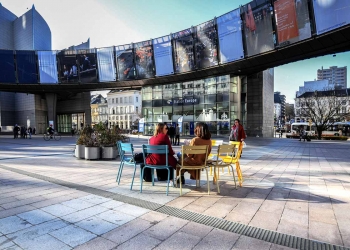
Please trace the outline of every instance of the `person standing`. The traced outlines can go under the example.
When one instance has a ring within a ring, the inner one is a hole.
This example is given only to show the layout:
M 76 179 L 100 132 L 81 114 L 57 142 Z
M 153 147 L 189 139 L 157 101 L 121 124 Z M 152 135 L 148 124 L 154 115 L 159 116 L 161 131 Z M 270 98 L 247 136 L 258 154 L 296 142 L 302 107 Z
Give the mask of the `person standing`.
M 171 123 L 171 125 L 168 132 L 171 142 L 172 145 L 176 144 L 175 143 L 175 129 L 173 125 Z
M 239 119 L 235 119 L 234 121 L 234 125 L 232 127 L 229 140 L 231 141 L 235 141 L 242 142 L 246 139 L 246 134 L 243 127 L 240 123 L 240 121 Z M 241 154 L 242 156 L 242 153 Z
M 174 145 L 176 145 L 176 141 L 178 146 L 179 145 L 180 137 L 180 130 L 179 125 L 178 123 L 175 129 L 175 141 Z
M 34 126 L 33 131 L 34 136 L 36 133 L 36 128 Z
M 28 131 L 29 139 L 31 139 L 32 131 L 32 129 L 29 125 Z
M 17 124 L 14 126 L 13 132 L 14 134 L 14 139 L 17 139 L 18 138 L 18 134 L 19 128 Z

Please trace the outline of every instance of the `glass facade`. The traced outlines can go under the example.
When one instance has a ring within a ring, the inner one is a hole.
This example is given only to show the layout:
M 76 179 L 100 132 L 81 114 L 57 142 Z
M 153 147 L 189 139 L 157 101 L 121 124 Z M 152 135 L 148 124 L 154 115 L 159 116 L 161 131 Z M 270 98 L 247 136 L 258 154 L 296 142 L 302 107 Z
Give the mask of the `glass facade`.
M 57 121 L 58 129 L 57 127 L 58 132 L 63 133 L 71 133 L 71 129 L 73 128 L 78 131 L 82 129 L 84 127 L 85 123 L 85 113 L 80 113 L 76 114 L 61 114 L 57 115 Z
M 194 127 L 196 122 L 203 122 L 207 123 L 212 134 L 219 135 L 228 135 L 230 131 L 230 126 L 233 120 L 240 117 L 239 77 L 230 77 L 228 74 L 223 76 L 212 77 L 194 81 L 167 84 L 163 85 L 145 86 L 142 90 L 142 114 L 145 120 L 144 129 L 144 134 L 152 134 L 157 123 L 161 122 L 165 122 L 169 124 L 174 124 L 179 123 L 180 130 L 182 135 L 194 135 Z

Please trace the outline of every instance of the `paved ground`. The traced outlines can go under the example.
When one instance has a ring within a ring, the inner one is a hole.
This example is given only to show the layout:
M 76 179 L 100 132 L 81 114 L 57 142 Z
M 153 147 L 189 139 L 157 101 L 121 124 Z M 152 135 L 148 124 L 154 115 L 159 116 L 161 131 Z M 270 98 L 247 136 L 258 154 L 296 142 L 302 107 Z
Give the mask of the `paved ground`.
M 227 172 L 220 174 L 221 195 L 216 194 L 216 188 L 210 181 L 211 191 L 210 197 L 206 193 L 206 181 L 201 181 L 202 188 L 196 188 L 194 182 L 188 181 L 184 189 L 185 196 L 180 197 L 178 188 L 170 188 L 169 196 L 165 196 L 165 182 L 156 182 L 153 187 L 146 182 L 143 194 L 139 194 L 139 171 L 132 191 L 130 188 L 132 169 L 125 167 L 120 185 L 116 185 L 115 178 L 120 161 L 93 161 L 77 160 L 73 156 L 75 138 L 63 137 L 61 141 L 45 141 L 39 136 L 29 139 L 13 139 L 9 136 L 2 136 L 0 138 L 0 249 L 190 249 L 290 249 L 285 247 L 262 240 L 218 229 L 215 225 L 210 226 L 183 219 L 176 215 L 172 216 L 139 206 L 131 205 L 129 201 L 143 201 L 167 206 L 227 220 L 273 231 L 342 246 L 350 247 L 350 175 L 350 141 L 343 142 L 327 141 L 300 142 L 296 140 L 281 138 L 266 139 L 260 138 L 249 138 L 241 160 L 241 166 L 245 180 L 242 188 L 235 190 L 232 177 Z M 140 152 L 140 145 L 148 140 L 144 138 L 133 138 L 131 141 Z M 120 197 L 130 197 L 121 201 Z

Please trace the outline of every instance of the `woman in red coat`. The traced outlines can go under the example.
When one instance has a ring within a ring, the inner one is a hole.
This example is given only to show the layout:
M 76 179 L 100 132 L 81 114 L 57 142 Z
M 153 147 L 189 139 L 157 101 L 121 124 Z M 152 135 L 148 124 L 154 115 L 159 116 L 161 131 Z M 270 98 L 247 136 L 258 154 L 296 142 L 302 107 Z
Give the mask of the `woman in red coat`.
M 246 134 L 243 127 L 240 123 L 240 121 L 239 119 L 235 119 L 234 122 L 234 126 L 233 124 L 232 129 L 230 135 L 230 141 L 236 141 L 243 142 L 246 138 Z M 242 156 L 242 153 L 241 154 Z
M 156 127 L 153 138 L 152 136 L 150 140 L 150 145 L 168 145 L 168 165 L 176 169 L 177 161 L 175 157 L 173 156 L 175 153 L 172 148 L 171 143 L 167 134 L 168 129 L 166 124 L 160 123 L 156 126 Z M 152 165 L 165 165 L 166 163 L 166 155 L 164 154 L 151 154 L 146 157 L 146 163 Z

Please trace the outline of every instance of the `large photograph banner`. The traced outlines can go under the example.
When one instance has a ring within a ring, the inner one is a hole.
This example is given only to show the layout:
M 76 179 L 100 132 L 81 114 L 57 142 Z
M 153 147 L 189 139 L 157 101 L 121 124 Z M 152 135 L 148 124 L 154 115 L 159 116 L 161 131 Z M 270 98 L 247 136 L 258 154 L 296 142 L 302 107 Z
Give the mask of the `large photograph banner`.
M 243 6 L 242 5 L 244 27 L 245 43 L 248 56 L 251 56 L 273 50 L 275 45 L 276 39 L 273 33 L 272 20 L 273 11 L 269 0 L 262 1 L 255 0 Z
M 79 72 L 80 82 L 85 83 L 96 83 L 97 81 L 97 69 L 96 58 L 95 49 L 84 49 L 80 50 L 77 50 L 77 60 L 79 67 Z
M 218 65 L 217 52 L 217 43 L 218 45 L 217 37 L 217 33 L 214 20 L 209 21 L 204 23 L 196 26 L 196 36 L 195 45 L 196 63 L 197 69 L 200 69 Z
M 14 60 L 14 55 L 12 50 L 0 50 L 0 82 L 3 83 L 16 83 L 15 71 Z
M 299 1 L 291 0 L 277 0 L 274 2 L 274 6 L 279 46 L 285 46 L 311 37 L 311 28 L 309 14 L 308 4 L 307 0 L 297 0 Z
M 115 46 L 116 52 L 117 65 L 118 79 L 121 81 L 127 80 L 131 80 L 135 79 L 134 53 L 133 49 L 131 44 L 117 46 Z
M 181 73 L 191 71 L 195 69 L 194 59 L 193 42 L 192 32 L 191 29 L 187 29 L 173 34 L 174 44 L 175 69 L 176 73 Z
M 39 69 L 40 83 L 48 83 L 46 84 L 53 83 L 58 83 L 57 61 L 56 58 L 56 51 L 38 51 L 38 59 Z
M 242 37 L 242 22 L 240 16 L 240 10 L 236 9 L 228 13 L 217 18 L 217 24 L 219 41 L 220 59 L 220 63 L 226 63 L 230 62 L 244 58 L 244 53 Z
M 174 74 L 173 59 L 172 54 L 172 50 L 171 37 L 169 36 L 166 36 L 154 39 L 153 38 L 154 57 L 155 61 L 156 75 L 159 76 Z
M 113 46 L 108 48 L 98 48 L 97 51 L 98 72 L 99 74 L 99 82 L 103 82 L 114 81 L 116 80 L 116 70 L 114 62 L 114 50 Z
M 38 81 L 37 73 L 36 60 L 36 56 L 35 51 L 16 51 L 16 52 L 17 74 L 19 83 L 37 83 Z
M 61 83 L 75 83 L 79 82 L 78 66 L 78 62 L 76 58 L 76 51 L 70 50 L 66 50 L 68 51 L 62 51 L 57 54 L 57 58 L 59 66 L 59 75 L 60 79 L 59 79 Z
M 350 0 L 314 0 L 313 3 L 315 17 L 317 34 L 321 34 L 346 25 L 349 24 L 350 18 Z
M 149 41 L 145 41 L 134 44 L 135 52 L 135 60 L 136 70 L 138 78 L 151 78 L 155 76 L 154 64 L 153 57 L 153 50 L 151 42 L 151 40 L 147 40 Z

